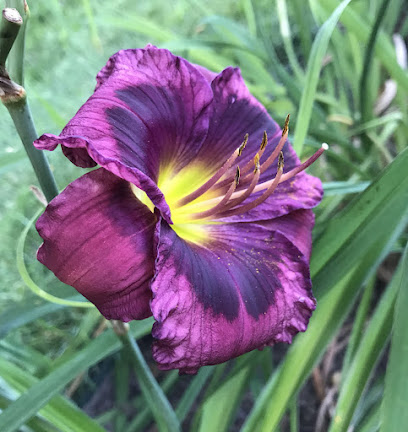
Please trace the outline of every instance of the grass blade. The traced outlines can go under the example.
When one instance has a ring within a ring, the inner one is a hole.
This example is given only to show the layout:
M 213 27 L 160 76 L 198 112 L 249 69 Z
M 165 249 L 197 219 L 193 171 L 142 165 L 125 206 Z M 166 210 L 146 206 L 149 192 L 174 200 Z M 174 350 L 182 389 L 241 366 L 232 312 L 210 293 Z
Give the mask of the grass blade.
M 294 141 L 293 145 L 297 154 L 302 154 L 303 145 L 309 126 L 318 82 L 323 59 L 326 52 L 331 35 L 341 15 L 351 0 L 344 0 L 335 10 L 330 17 L 319 30 L 313 43 L 307 67 L 304 89 L 302 93 L 295 129 Z
M 197 375 L 193 379 L 191 383 L 187 389 L 184 393 L 176 409 L 176 413 L 181 423 L 183 422 L 195 401 L 199 395 L 202 389 L 208 380 L 214 372 L 214 368 L 210 367 L 201 368 Z
M 311 269 L 318 303 L 318 307 L 312 318 L 307 332 L 297 336 L 273 384 L 267 383 L 261 397 L 265 402 L 265 421 L 262 430 L 270 432 L 275 430 L 290 400 L 302 384 L 347 315 L 353 304 L 364 281 L 374 273 L 379 263 L 389 252 L 406 225 L 408 217 L 408 180 L 406 176 L 406 164 L 408 160 L 408 151 L 400 154 L 380 178 L 348 206 L 341 216 L 335 219 L 316 244 Z M 256 423 L 255 414 L 259 417 L 260 407 L 256 406 L 248 418 L 243 431 L 248 432 L 252 430 L 247 425 Z
M 408 73 L 398 64 L 392 43 L 387 36 L 383 32 L 379 32 L 377 42 L 375 48 L 375 53 L 378 58 L 394 80 L 406 91 L 408 91 Z M 347 30 L 355 35 L 362 44 L 367 43 L 371 31 L 371 27 L 363 17 L 362 17 L 351 8 L 348 8 L 342 16 L 340 20 Z M 329 13 L 337 6 L 337 0 L 325 0 L 324 2 L 320 2 L 322 7 Z
M 351 420 L 370 375 L 381 354 L 387 343 L 391 330 L 394 305 L 399 286 L 400 276 L 401 270 L 395 274 L 392 281 L 386 290 L 367 328 L 349 368 L 343 369 L 342 374 L 345 379 L 339 397 L 333 422 L 328 432 L 347 432 Z
M 72 432 L 86 432 L 90 430 L 97 432 L 104 432 L 105 430 L 86 414 L 70 402 L 63 397 L 58 395 L 53 398 L 46 407 L 39 412 L 42 416 L 61 431 Z M 39 382 L 36 378 L 13 364 L 1 358 L 0 359 L 0 373 L 3 378 L 11 388 L 19 393 L 24 393 L 32 386 Z M 1 429 L 4 431 L 8 429 Z
M 215 431 L 220 432 L 225 432 L 229 430 L 230 421 L 239 401 L 242 396 L 242 391 L 250 372 L 250 365 L 248 365 L 235 374 L 217 389 L 203 404 L 201 422 L 199 432 L 211 432 Z
M 382 418 L 381 425 L 381 432 L 398 431 L 403 431 L 408 423 L 408 388 L 406 378 L 408 375 L 408 346 L 407 317 L 406 313 L 408 306 L 408 244 L 404 253 L 402 274 L 400 280 L 398 298 L 396 305 L 390 357 L 387 369 L 385 383 L 385 394 L 381 414 Z
M 81 372 L 84 371 L 102 359 L 113 353 L 121 348 L 121 344 L 116 335 L 110 329 L 93 341 L 68 362 L 57 368 L 43 379 L 34 384 L 30 389 L 0 414 L 0 430 L 3 432 L 11 432 L 16 430 L 48 403 L 51 398 L 56 395 L 71 381 Z M 145 335 L 151 331 L 152 319 L 147 319 L 132 326 L 132 336 L 139 337 Z

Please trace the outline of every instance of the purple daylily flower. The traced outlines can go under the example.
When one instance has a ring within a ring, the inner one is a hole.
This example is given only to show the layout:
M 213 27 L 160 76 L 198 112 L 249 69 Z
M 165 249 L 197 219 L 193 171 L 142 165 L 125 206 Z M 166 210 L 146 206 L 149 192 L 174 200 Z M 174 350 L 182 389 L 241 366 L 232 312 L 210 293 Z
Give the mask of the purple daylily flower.
M 58 136 L 45 134 L 34 143 L 38 149 L 54 150 L 59 143 L 65 155 L 76 165 L 83 167 L 101 166 L 74 181 L 50 203 L 36 225 L 44 241 L 37 258 L 62 281 L 74 287 L 98 307 L 105 318 L 126 321 L 154 316 L 154 358 L 162 369 L 177 368 L 186 373 L 195 373 L 200 366 L 219 363 L 249 351 L 279 342 L 291 342 L 293 335 L 305 330 L 315 304 L 311 289 L 309 264 L 314 216 L 311 210 L 322 198 L 321 181 L 302 171 L 324 151 L 319 151 L 302 166 L 290 145 L 286 143 L 287 127 L 282 131 L 262 106 L 249 92 L 237 68 L 228 67 L 218 75 L 193 64 L 165 50 L 149 46 L 145 49 L 124 50 L 115 54 L 97 76 L 97 89 Z

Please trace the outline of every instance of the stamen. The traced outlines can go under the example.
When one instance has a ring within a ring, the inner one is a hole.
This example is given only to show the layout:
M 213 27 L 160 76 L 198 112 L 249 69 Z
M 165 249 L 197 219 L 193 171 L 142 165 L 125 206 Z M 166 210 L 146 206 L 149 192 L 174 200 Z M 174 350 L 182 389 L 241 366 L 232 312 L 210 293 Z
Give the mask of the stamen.
M 242 152 L 246 146 L 246 145 L 248 141 L 249 135 L 247 132 L 244 137 L 244 141 L 243 142 L 239 148 L 238 156 L 241 156 Z
M 262 172 L 266 172 L 267 168 L 269 168 L 278 156 L 283 147 L 286 142 L 288 135 L 288 130 L 289 124 L 290 114 L 288 114 L 285 121 L 280 140 L 278 144 L 269 157 L 261 164 Z M 242 177 L 250 171 L 253 162 L 249 161 L 243 168 L 241 171 L 242 183 L 246 183 L 250 181 L 250 176 Z M 266 131 L 265 130 L 260 150 L 258 153 L 261 157 L 265 149 L 267 141 Z M 225 180 L 221 182 L 217 186 L 223 186 L 225 185 L 224 181 L 226 182 L 229 180 Z
M 282 152 L 280 152 L 279 157 L 277 174 L 268 188 L 261 196 L 249 203 L 240 207 L 237 207 L 229 211 L 222 213 L 219 217 L 229 217 L 237 215 L 248 212 L 262 203 L 273 193 L 280 182 L 283 172 L 284 161 Z
M 225 205 L 224 211 L 226 211 L 234 207 L 235 207 L 245 201 L 252 193 L 259 180 L 261 172 L 260 169 L 259 162 L 258 160 L 258 164 L 255 164 L 255 167 L 253 177 L 251 182 L 247 189 L 244 191 L 240 191 L 241 195 L 237 198 L 233 199 Z
M 193 219 L 193 220 L 206 218 L 215 214 L 225 207 L 225 205 L 228 201 L 235 190 L 239 183 L 240 171 L 238 166 L 237 168 L 235 178 L 233 182 L 230 186 L 226 194 L 219 203 L 212 208 L 202 212 L 196 213 L 189 215 L 189 218 Z
M 235 182 L 236 186 L 238 186 L 240 178 L 240 170 L 239 166 L 237 166 L 235 178 Z
M 286 118 L 282 132 L 282 135 L 280 140 L 278 144 L 269 157 L 262 164 L 262 171 L 265 172 L 267 168 L 269 168 L 271 165 L 273 163 L 280 153 L 283 147 L 286 142 L 288 135 L 288 130 L 290 117 L 289 113 Z
M 261 158 L 264 152 L 267 145 L 268 140 L 266 131 L 264 131 L 262 140 L 259 152 L 256 154 L 259 156 L 259 160 Z M 252 168 L 253 164 L 255 161 L 255 159 L 248 161 L 246 165 L 245 164 L 241 171 L 241 176 L 248 173 Z
M 185 205 L 193 201 L 202 195 L 210 189 L 228 170 L 233 164 L 238 156 L 240 156 L 247 143 L 248 139 L 248 134 L 246 134 L 243 142 L 234 152 L 219 170 L 204 184 L 196 190 L 183 198 L 176 203 L 175 208 L 180 207 Z
M 322 155 L 324 151 L 328 149 L 329 147 L 327 143 L 323 143 L 320 149 L 307 160 L 302 164 L 294 168 L 281 176 L 280 183 L 288 180 L 296 175 L 302 171 L 303 171 L 313 163 Z M 276 180 L 274 179 L 265 182 L 260 184 L 255 187 L 254 192 L 257 192 L 269 188 L 271 184 Z
M 264 131 L 263 136 L 262 143 L 261 141 L 260 151 L 263 151 L 266 147 L 268 141 L 267 137 L 267 133 L 268 132 Z

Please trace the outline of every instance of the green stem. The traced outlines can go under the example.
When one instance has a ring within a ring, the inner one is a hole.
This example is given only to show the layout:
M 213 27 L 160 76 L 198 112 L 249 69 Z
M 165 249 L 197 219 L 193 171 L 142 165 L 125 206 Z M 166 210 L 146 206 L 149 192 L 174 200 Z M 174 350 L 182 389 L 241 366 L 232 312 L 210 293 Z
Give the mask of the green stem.
M 43 191 L 47 201 L 51 201 L 58 193 L 58 189 L 47 160 L 43 152 L 36 149 L 33 145 L 33 141 L 38 137 L 33 121 L 30 109 L 25 95 L 21 100 L 14 102 L 4 103 L 8 110 L 28 156 L 35 172 L 41 188 Z
M 289 409 L 290 423 L 290 431 L 293 432 L 298 432 L 299 430 L 299 418 L 298 399 L 298 395 L 296 394 L 290 403 Z
M 6 73 L 5 66 L 6 60 L 13 45 L 16 39 L 20 29 L 23 22 L 21 16 L 15 9 L 9 8 L 5 8 L 2 12 L 0 32 L 0 76 L 7 76 L 7 71 Z
M 58 193 L 58 189 L 54 178 L 44 154 L 33 147 L 33 141 L 38 137 L 27 100 L 25 91 L 22 86 L 23 80 L 23 66 L 25 31 L 26 22 L 29 16 L 29 10 L 26 2 L 22 0 L 18 1 L 8 1 L 9 6 L 15 6 L 18 11 L 11 8 L 7 8 L 3 11 L 1 24 L 0 37 L 0 99 L 9 111 L 17 131 L 23 144 L 45 196 L 48 201 L 52 200 Z M 8 60 L 8 70 L 6 70 L 5 65 L 6 60 Z M 23 23 L 21 15 L 25 18 Z M 9 71 L 11 71 L 11 78 L 10 80 Z
M 17 9 L 23 19 L 20 32 L 14 43 L 13 48 L 12 55 L 10 55 L 8 62 L 8 71 L 11 78 L 14 82 L 22 86 L 24 85 L 24 65 L 23 65 L 25 46 L 25 33 L 28 20 L 30 16 L 29 8 L 25 0 L 12 0 L 7 2 L 11 7 Z
M 153 413 L 160 431 L 180 432 L 180 425 L 177 417 L 174 411 L 159 385 L 153 376 L 147 364 L 139 347 L 136 342 L 129 333 L 127 325 L 120 321 L 111 321 L 115 332 L 129 352 L 133 361 L 133 365 L 143 394 Z

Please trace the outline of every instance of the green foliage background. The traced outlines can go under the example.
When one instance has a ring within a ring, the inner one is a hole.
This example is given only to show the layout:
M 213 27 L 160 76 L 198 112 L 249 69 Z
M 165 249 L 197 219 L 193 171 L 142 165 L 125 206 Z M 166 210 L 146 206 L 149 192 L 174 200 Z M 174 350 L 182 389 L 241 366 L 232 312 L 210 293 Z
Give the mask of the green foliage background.
M 288 112 L 291 116 L 290 138 L 303 158 L 312 153 L 324 142 L 330 143 L 330 151 L 310 170 L 324 181 L 326 195 L 318 209 L 311 269 L 318 306 L 307 332 L 297 337 L 284 356 L 282 348 L 250 353 L 227 365 L 202 369 L 196 377 L 178 377 L 176 373 L 158 374 L 159 382 L 166 391 L 185 430 L 216 431 L 307 431 L 312 423 L 319 430 L 319 412 L 323 419 L 320 430 L 347 431 L 351 425 L 358 431 L 403 431 L 407 423 L 408 386 L 399 385 L 408 365 L 407 320 L 401 305 L 407 305 L 407 254 L 400 260 L 405 246 L 408 211 L 408 75 L 405 57 L 408 33 L 407 0 L 390 0 L 384 13 L 385 0 L 320 0 L 160 1 L 136 2 L 128 0 L 95 3 L 88 0 L 40 0 L 30 3 L 31 16 L 26 40 L 25 83 L 38 133 L 58 133 L 93 91 L 96 75 L 109 56 L 120 49 L 156 44 L 216 71 L 230 65 L 239 66 L 251 90 L 281 125 Z M 41 206 L 28 187 L 37 183 L 5 107 L 0 108 L 0 279 L 0 408 L 10 407 L 0 415 L 0 431 L 18 430 L 23 424 L 31 431 L 97 431 L 107 427 L 117 431 L 154 430 L 155 419 L 139 392 L 129 389 L 130 363 L 110 329 L 94 334 L 101 320 L 95 309 L 72 308 L 50 303 L 35 295 L 27 286 L 20 273 L 25 262 L 29 274 L 42 289 L 61 298 L 81 300 L 73 289 L 60 283 L 33 258 L 40 241 L 34 229 L 29 229 L 16 263 L 18 237 Z M 114 406 L 93 420 L 68 397 L 62 395 L 76 377 L 82 376 L 76 395 L 100 389 L 88 370 L 101 372 L 100 360 L 114 368 Z M 83 173 L 57 152 L 47 154 L 60 189 Z M 319 374 L 338 345 L 338 354 L 323 382 L 323 401 L 311 389 L 310 373 Z M 139 338 L 150 332 L 151 321 L 132 324 L 132 333 Z M 395 88 L 395 94 L 384 109 L 378 110 L 378 101 L 385 89 Z M 387 369 L 389 338 L 394 337 Z M 332 411 L 322 413 L 324 402 L 332 406 Z M 141 347 L 149 357 L 149 339 Z M 393 316 L 396 297 L 399 312 Z M 312 396 L 314 403 L 304 401 Z

